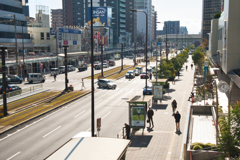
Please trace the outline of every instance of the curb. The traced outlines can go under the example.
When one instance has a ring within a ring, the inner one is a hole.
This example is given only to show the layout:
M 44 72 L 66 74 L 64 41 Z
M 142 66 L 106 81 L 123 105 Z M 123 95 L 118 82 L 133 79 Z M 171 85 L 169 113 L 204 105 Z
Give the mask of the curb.
M 90 91 L 85 94 L 79 97 L 73 99 L 69 101 L 54 108 L 38 115 L 36 115 L 36 116 L 22 122 L 21 122 L 18 124 L 6 129 L 5 131 L 4 128 L 2 129 L 3 131 L 0 130 L 0 135 L 4 134 L 4 133 L 13 129 L 16 127 L 17 127 L 23 124 L 32 120 L 41 116 L 54 110 L 59 108 L 72 102 L 87 95 L 91 93 L 91 91 Z

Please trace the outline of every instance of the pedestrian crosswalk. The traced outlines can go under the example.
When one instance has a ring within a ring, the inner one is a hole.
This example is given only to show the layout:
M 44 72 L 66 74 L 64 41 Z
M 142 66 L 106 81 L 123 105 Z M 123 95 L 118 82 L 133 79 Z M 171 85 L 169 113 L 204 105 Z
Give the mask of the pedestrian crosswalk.
M 130 80 L 126 79 L 121 79 L 123 80 L 117 80 L 117 82 L 124 83 L 128 82 L 135 83 L 144 83 L 145 81 L 146 80 L 140 79 L 133 80 L 135 79 Z

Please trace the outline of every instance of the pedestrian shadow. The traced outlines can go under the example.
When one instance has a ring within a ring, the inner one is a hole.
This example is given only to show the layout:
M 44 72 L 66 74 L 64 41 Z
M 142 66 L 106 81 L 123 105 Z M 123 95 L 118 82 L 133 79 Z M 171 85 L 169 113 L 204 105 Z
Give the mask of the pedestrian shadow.
M 182 133 L 183 132 L 179 131 L 174 132 L 179 136 L 182 134 Z
M 139 147 L 144 148 L 148 147 L 149 144 L 152 138 L 152 135 L 132 135 L 134 136 L 130 136 L 131 142 L 130 146 L 128 147 Z
M 176 82 L 181 81 L 183 80 L 180 79 L 175 79 Z
M 166 110 L 166 109 L 168 105 L 169 104 L 152 104 L 152 109 L 155 110 Z
M 167 93 L 171 93 L 177 90 L 174 89 L 166 89 L 166 95 Z

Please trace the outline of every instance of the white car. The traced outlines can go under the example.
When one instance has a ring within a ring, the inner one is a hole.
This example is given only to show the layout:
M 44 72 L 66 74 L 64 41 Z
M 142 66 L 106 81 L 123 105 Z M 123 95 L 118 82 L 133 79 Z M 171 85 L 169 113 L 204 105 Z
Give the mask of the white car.
M 108 68 L 109 66 L 107 63 L 103 63 L 103 68 Z

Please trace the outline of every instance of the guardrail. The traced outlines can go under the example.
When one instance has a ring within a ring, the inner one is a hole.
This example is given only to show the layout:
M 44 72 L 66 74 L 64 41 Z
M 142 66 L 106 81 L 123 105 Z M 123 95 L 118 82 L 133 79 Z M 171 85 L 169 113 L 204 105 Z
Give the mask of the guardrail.
M 28 88 L 24 88 L 24 89 L 11 92 L 7 93 L 6 96 L 8 98 L 18 95 L 22 95 L 22 94 L 30 92 L 34 92 L 35 90 L 42 89 L 43 88 L 43 84 L 39 84 Z M 1 93 L 0 98 L 1 99 L 3 99 L 3 95 Z

